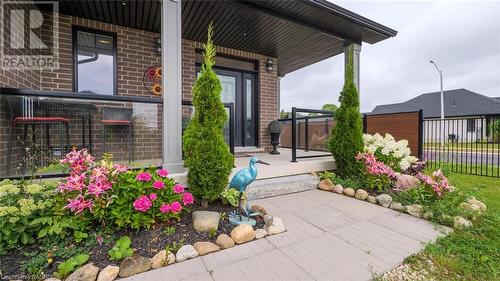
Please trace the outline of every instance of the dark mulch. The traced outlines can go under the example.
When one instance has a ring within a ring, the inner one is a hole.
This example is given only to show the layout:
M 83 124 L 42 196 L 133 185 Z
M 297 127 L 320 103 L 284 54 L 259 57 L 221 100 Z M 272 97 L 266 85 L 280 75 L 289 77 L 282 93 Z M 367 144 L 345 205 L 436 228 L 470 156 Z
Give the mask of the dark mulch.
M 175 221 L 168 223 L 157 223 L 149 229 L 139 231 L 128 229 L 124 229 L 114 232 L 114 239 L 92 246 L 91 251 L 87 252 L 90 256 L 89 262 L 92 262 L 101 269 L 110 264 L 119 265 L 119 261 L 110 261 L 108 255 L 108 250 L 112 248 L 116 240 L 123 236 L 129 236 L 132 241 L 132 246 L 135 250 L 134 254 L 141 255 L 147 257 L 152 257 L 167 245 L 173 245 L 174 243 L 193 244 L 198 241 L 208 241 L 215 242 L 218 235 L 223 233 L 228 234 L 235 227 L 228 222 L 227 215 L 236 208 L 230 206 L 226 206 L 219 203 L 211 203 L 207 209 L 202 209 L 198 204 L 191 208 L 191 211 L 202 210 L 213 211 L 226 214 L 226 217 L 220 223 L 216 235 L 211 236 L 207 233 L 198 233 L 192 227 L 192 221 L 191 212 L 183 214 L 179 222 Z M 29 273 L 23 273 L 21 269 L 21 262 L 27 259 L 23 253 L 38 251 L 38 245 L 34 244 L 10 251 L 7 255 L 0 256 L 0 268 L 3 278 L 10 276 L 16 276 L 21 279 L 30 279 L 25 276 Z M 57 264 L 62 261 L 56 258 L 49 268 L 45 270 L 45 277 L 52 275 L 57 269 Z M 169 235 L 164 232 L 165 228 L 170 226 L 175 227 L 175 233 Z M 264 221 L 258 216 L 255 229 L 264 227 Z M 67 247 L 76 247 L 73 243 Z

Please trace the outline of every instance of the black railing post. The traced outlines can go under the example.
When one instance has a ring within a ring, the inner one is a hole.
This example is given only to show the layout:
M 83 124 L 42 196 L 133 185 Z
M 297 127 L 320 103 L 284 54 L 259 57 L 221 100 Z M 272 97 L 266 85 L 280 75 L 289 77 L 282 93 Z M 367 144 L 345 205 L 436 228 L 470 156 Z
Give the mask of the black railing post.
M 423 111 L 424 110 L 420 109 L 418 115 L 418 126 L 419 130 L 418 135 L 418 155 L 417 155 L 420 160 L 422 160 L 423 154 L 423 136 L 424 132 L 423 125 Z
M 366 134 L 367 134 L 368 130 L 367 125 L 367 114 L 363 114 L 363 121 L 362 119 L 363 125 L 363 133 Z
M 309 119 L 307 115 L 305 118 L 305 135 L 304 133 L 305 141 L 305 150 L 306 152 L 309 151 Z
M 296 108 L 294 107 L 292 107 L 292 161 L 290 162 L 297 162 L 296 158 L 297 140 L 297 132 L 296 123 L 297 119 L 296 114 Z

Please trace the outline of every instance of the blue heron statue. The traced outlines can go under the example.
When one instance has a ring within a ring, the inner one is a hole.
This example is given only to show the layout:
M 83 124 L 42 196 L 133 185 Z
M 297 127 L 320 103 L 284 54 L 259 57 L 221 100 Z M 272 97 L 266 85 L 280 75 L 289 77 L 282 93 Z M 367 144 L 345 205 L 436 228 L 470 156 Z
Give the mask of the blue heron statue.
M 257 172 L 256 163 L 271 165 L 269 164 L 256 158 L 257 157 L 252 157 L 249 162 L 249 167 L 241 169 L 234 175 L 229 184 L 229 188 L 233 188 L 239 191 L 238 209 L 237 212 L 232 212 L 230 215 L 230 222 L 234 224 L 240 224 L 244 223 L 254 225 L 255 221 L 250 218 L 251 214 L 251 210 L 248 206 L 248 201 L 244 209 L 247 216 L 243 218 L 241 214 L 241 200 L 244 192 L 246 192 L 247 187 L 255 180 L 257 176 Z

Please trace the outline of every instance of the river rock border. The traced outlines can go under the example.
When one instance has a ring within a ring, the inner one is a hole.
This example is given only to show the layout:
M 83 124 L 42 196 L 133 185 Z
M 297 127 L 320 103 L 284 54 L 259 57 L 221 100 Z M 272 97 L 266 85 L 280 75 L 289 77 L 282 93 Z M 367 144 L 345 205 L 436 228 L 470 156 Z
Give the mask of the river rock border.
M 345 188 L 339 184 L 333 184 L 330 179 L 325 179 L 318 182 L 318 189 L 325 191 L 344 195 L 349 197 L 353 197 L 359 200 L 368 202 L 374 204 L 397 211 L 406 213 L 413 216 L 429 220 L 433 217 L 433 213 L 429 211 L 425 212 L 423 206 L 416 204 L 411 204 L 405 206 L 398 202 L 394 202 L 392 197 L 387 194 L 381 194 L 377 196 L 370 195 L 366 190 L 362 189 Z M 486 205 L 474 197 L 471 197 L 457 207 L 474 212 L 479 215 L 486 211 Z M 460 216 L 456 216 L 452 217 L 444 214 L 442 218 L 445 221 L 450 223 L 456 230 L 473 226 L 472 222 Z
M 175 253 L 166 250 L 162 250 L 157 253 L 151 258 L 135 255 L 126 258 L 121 262 L 120 266 L 109 265 L 101 270 L 93 264 L 89 263 L 79 268 L 66 278 L 65 281 L 112 281 L 119 277 L 124 278 L 128 277 L 154 269 L 161 268 L 172 264 L 177 263 L 232 247 L 258 239 L 261 239 L 269 235 L 274 235 L 282 233 L 286 231 L 283 221 L 279 216 L 271 216 L 262 206 L 254 205 L 251 209 L 258 209 L 263 216 L 265 224 L 263 228 L 254 230 L 252 226 L 243 224 L 234 227 L 229 234 L 220 234 L 217 238 L 215 243 L 207 241 L 198 241 L 192 245 L 188 244 L 184 245 Z M 44 280 L 47 281 L 59 281 L 61 280 L 53 277 Z

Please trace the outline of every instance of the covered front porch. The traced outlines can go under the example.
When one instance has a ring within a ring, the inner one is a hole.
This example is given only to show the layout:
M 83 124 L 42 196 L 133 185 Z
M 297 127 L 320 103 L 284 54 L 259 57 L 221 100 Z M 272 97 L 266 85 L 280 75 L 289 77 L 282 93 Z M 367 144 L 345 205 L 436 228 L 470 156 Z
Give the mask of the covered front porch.
M 224 130 L 227 144 L 232 151 L 246 151 L 274 163 L 273 168 L 262 168 L 261 177 L 281 176 L 319 171 L 328 167 L 321 159 L 302 160 L 296 165 L 290 163 L 291 157 L 284 148 L 278 157 L 266 154 L 271 148 L 267 126 L 270 121 L 278 119 L 280 104 L 279 79 L 288 73 L 344 52 L 351 47 L 354 51 L 355 82 L 359 85 L 359 53 L 363 41 L 372 44 L 396 35 L 395 31 L 328 2 L 320 0 L 308 1 L 109 1 L 103 0 L 73 1 L 59 0 L 59 67 L 51 70 L 0 70 L 0 177 L 24 176 L 29 174 L 58 176 L 65 173 L 56 162 L 72 148 L 88 148 L 98 160 L 111 153 L 116 162 L 125 163 L 132 167 L 163 166 L 173 173 L 183 174 L 182 149 L 182 133 L 193 112 L 191 91 L 201 62 L 201 50 L 208 24 L 213 21 L 215 28 L 214 42 L 217 46 L 216 71 L 223 85 L 222 98 L 230 119 Z M 242 165 L 249 159 L 237 158 L 236 167 Z M 160 92 L 153 89 L 160 84 Z

